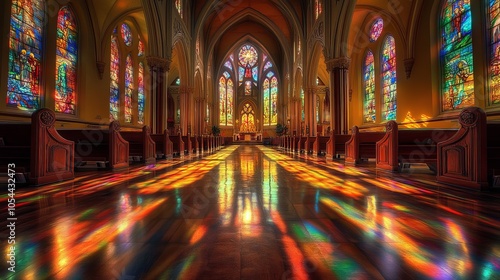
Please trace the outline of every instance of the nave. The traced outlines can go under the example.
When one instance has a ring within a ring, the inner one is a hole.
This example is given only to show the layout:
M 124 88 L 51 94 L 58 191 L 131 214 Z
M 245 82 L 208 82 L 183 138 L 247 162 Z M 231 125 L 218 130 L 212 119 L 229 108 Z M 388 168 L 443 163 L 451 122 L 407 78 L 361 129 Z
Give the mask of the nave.
M 122 172 L 79 173 L 73 180 L 41 187 L 16 190 L 16 274 L 9 274 L 6 261 L 2 262 L 0 278 L 21 279 L 358 279 L 500 279 L 500 220 L 499 193 L 477 192 L 437 184 L 434 177 L 423 174 L 397 174 L 377 173 L 373 167 L 348 167 L 334 161 L 325 164 L 324 160 L 293 156 L 266 146 L 228 146 L 217 153 L 201 157 L 186 157 L 144 166 L 133 166 Z M 2 214 L 5 221 L 7 195 L 1 195 Z M 7 238 L 3 238 L 4 251 L 8 250 Z M 2 227 L 2 236 L 7 237 L 7 229 Z

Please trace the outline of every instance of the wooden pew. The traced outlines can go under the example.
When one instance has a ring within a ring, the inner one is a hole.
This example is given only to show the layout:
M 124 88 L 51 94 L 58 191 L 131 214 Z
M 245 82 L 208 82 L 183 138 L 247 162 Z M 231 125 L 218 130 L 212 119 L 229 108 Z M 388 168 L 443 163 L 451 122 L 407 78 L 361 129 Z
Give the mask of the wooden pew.
M 155 142 L 156 146 L 156 158 L 159 159 L 169 159 L 173 157 L 173 144 L 169 136 L 168 131 L 169 130 L 165 129 L 163 134 L 152 134 L 150 135 L 153 141 Z
M 290 140 L 290 151 L 293 153 L 300 153 L 300 149 L 299 145 L 300 141 L 300 137 L 298 136 L 293 135 L 291 139 Z
M 188 136 L 182 136 L 182 140 L 184 143 L 184 154 L 187 155 L 192 154 L 192 145 L 191 138 L 188 134 Z
M 199 153 L 202 155 L 204 151 L 203 138 L 203 136 L 201 135 L 199 136 L 197 136 L 197 140 L 199 144 Z
M 386 133 L 382 139 L 377 142 L 377 146 L 376 167 L 382 169 L 393 171 L 401 171 L 404 167 L 413 163 L 425 163 L 432 171 L 436 172 L 437 168 L 437 143 L 448 139 L 454 135 L 457 131 L 456 129 L 399 129 L 398 124 L 394 121 L 389 121 L 386 125 Z
M 307 141 L 307 137 L 304 136 L 300 136 L 300 139 L 298 140 L 297 149 L 299 153 L 305 153 L 305 142 Z
M 353 135 L 343 134 L 336 134 L 332 131 L 328 140 L 326 150 L 326 157 L 328 160 L 332 160 L 336 158 L 340 158 L 342 156 L 340 155 L 345 155 L 346 149 L 346 142 L 350 140 L 352 136 Z
M 362 159 L 376 158 L 376 142 L 380 140 L 385 134 L 385 132 L 360 132 L 358 126 L 353 126 L 352 131 L 351 138 L 346 142 L 345 151 L 345 164 L 352 164 L 356 165 L 362 161 Z
M 125 140 L 129 142 L 129 156 L 134 158 L 134 160 L 143 163 L 154 163 L 156 160 L 156 144 L 151 137 L 151 131 L 149 126 L 143 126 L 142 131 L 121 131 L 120 134 Z
M 75 168 L 82 167 L 93 162 L 95 163 L 97 169 L 115 169 L 129 167 L 129 143 L 120 135 L 120 125 L 118 121 L 114 121 L 109 124 L 109 129 L 78 129 L 58 130 L 59 134 L 65 138 L 75 142 Z
M 313 154 L 314 156 L 318 156 L 325 155 L 326 153 L 327 147 L 327 143 L 330 139 L 330 137 L 328 136 L 320 136 L 318 133 L 313 144 Z
M 184 156 L 185 146 L 184 141 L 183 143 L 182 137 L 180 133 L 177 133 L 179 134 L 173 136 L 169 136 L 169 138 L 173 145 L 173 156 L 180 156 L 180 157 Z
M 13 169 L 18 175 L 12 179 L 17 179 L 14 183 L 27 183 L 31 185 L 41 185 L 75 178 L 74 177 L 74 142 L 68 140 L 59 135 L 54 126 L 56 120 L 54 112 L 48 109 L 44 108 L 34 112 L 31 117 L 31 123 L 13 124 L 15 123 L 6 123 L 0 124 L 0 137 L 3 141 L 0 145 L 0 165 L 3 171 L 7 173 L 8 164 L 14 164 Z
M 196 135 L 195 136 L 191 136 L 190 138 L 192 145 L 192 152 L 195 156 L 196 155 L 199 153 L 199 146 L 198 141 Z
M 462 110 L 459 116 L 458 120 L 461 126 L 457 133 L 450 138 L 437 144 L 438 163 L 437 172 L 437 179 L 439 182 L 448 183 L 478 190 L 487 190 L 491 186 L 496 187 L 500 186 L 500 124 L 487 124 L 486 115 L 484 111 L 477 107 L 469 107 Z
M 306 138 L 306 141 L 304 143 L 304 153 L 307 154 L 312 154 L 313 152 L 313 146 L 315 139 L 315 137 L 312 137 L 308 135 Z

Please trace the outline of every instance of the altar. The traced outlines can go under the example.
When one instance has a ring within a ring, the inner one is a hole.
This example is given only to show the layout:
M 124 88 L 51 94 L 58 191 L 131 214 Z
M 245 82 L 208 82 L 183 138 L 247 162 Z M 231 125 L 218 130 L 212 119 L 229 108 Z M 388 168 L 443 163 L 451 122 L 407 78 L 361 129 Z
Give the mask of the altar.
M 253 132 L 240 132 L 234 134 L 234 141 L 261 141 L 261 133 Z

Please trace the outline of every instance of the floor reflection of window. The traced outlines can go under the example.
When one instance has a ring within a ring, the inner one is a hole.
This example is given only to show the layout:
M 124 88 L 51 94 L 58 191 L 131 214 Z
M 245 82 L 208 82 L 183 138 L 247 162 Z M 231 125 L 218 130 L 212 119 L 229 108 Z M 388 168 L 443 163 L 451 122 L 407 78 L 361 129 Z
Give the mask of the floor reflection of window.
M 255 120 L 255 113 L 251 105 L 247 103 L 248 104 L 245 104 L 241 112 L 241 124 L 240 131 L 243 132 L 254 132 L 256 131 Z

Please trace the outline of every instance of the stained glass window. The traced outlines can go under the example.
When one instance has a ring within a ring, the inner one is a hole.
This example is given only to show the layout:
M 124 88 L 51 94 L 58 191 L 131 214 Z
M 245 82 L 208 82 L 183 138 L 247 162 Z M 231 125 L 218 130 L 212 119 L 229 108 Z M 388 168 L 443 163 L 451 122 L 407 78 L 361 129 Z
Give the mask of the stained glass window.
M 319 123 L 320 121 L 320 97 L 318 96 L 316 96 L 316 122 Z
M 300 100 L 301 98 L 301 117 L 302 121 L 305 121 L 305 94 L 303 89 L 301 89 Z
M 278 85 L 278 81 L 276 77 L 273 77 L 271 80 L 271 119 L 270 124 L 272 125 L 276 125 L 277 123 L 277 101 Z
M 219 91 L 220 113 L 219 111 L 220 117 L 220 125 L 229 126 L 233 126 L 234 116 L 234 84 L 230 74 L 226 70 L 221 77 L 219 81 Z
M 241 85 L 243 81 L 244 78 L 245 68 L 244 68 L 240 66 L 238 69 L 239 71 L 238 70 L 239 85 Z
M 132 96 L 134 88 L 134 83 L 133 78 L 134 80 L 133 67 L 131 55 L 132 54 L 128 54 L 126 59 L 125 78 L 125 122 L 130 123 L 132 120 Z
M 375 84 L 374 61 L 374 57 L 372 52 L 368 51 L 365 58 L 364 65 L 364 74 L 363 78 L 364 84 L 364 122 L 371 123 L 375 122 L 375 112 L 376 114 L 375 105 Z
M 181 18 L 183 18 L 182 7 L 182 0 L 175 0 L 175 5 L 176 9 L 179 14 Z
M 55 111 L 70 114 L 75 114 L 76 82 L 76 67 L 78 55 L 77 54 L 78 49 L 77 40 L 77 31 L 75 18 L 69 8 L 65 6 L 59 10 L 56 35 L 56 70 L 55 99 Z
M 139 37 L 138 46 L 138 56 L 140 57 L 144 55 L 144 45 L 141 39 Z
M 44 1 L 38 0 L 24 0 L 26 1 L 13 0 L 11 8 L 9 48 L 9 61 L 7 91 L 7 106 L 17 107 L 21 109 L 38 109 L 41 92 L 40 88 L 42 57 L 42 41 L 44 21 Z
M 246 81 L 245 84 L 245 95 L 251 95 L 252 88 L 252 84 L 251 81 Z
M 120 62 L 120 58 L 117 40 L 116 33 L 111 36 L 111 47 L 110 70 L 110 121 L 118 120 L 119 106 L 120 93 L 119 88 L 119 80 Z
M 231 61 L 228 60 L 224 65 L 226 65 L 224 66 L 230 69 L 230 70 L 234 70 L 233 69 Z
M 220 125 L 226 125 L 226 79 L 223 77 L 221 77 L 219 81 L 219 93 L 220 111 Z
M 489 0 L 489 16 L 490 38 L 491 49 L 490 52 L 490 72 L 489 70 L 490 78 L 489 101 L 490 105 L 496 104 L 500 104 L 500 0 Z
M 443 7 L 441 21 L 440 25 L 442 34 L 441 59 L 443 73 L 442 92 L 442 105 L 443 111 L 448 111 L 474 105 L 474 87 L 473 64 L 472 38 L 471 34 L 472 24 L 470 6 L 470 0 L 446 0 Z
M 257 62 L 258 56 L 256 49 L 252 46 L 248 45 L 245 45 L 240 49 L 239 54 L 239 60 L 240 64 L 244 67 L 251 67 L 255 66 L 256 62 Z
M 122 38 L 126 46 L 131 46 L 132 42 L 132 33 L 130 28 L 128 24 L 124 23 L 121 26 L 121 32 Z
M 370 29 L 370 35 L 369 33 L 370 40 L 371 42 L 375 42 L 378 39 L 382 32 L 384 27 L 383 20 L 380 18 L 379 18 L 375 20 Z
M 254 67 L 253 69 L 252 67 L 252 77 L 254 81 L 258 81 L 258 67 Z
M 252 107 L 249 103 L 246 103 L 243 107 L 242 111 L 240 112 L 241 118 L 241 122 L 240 131 L 243 132 L 253 132 L 257 131 L 257 129 L 255 123 L 255 113 Z
M 264 69 L 264 71 L 266 71 L 273 66 L 271 62 L 269 61 L 265 64 Z
M 387 36 L 384 43 L 382 51 L 382 87 L 383 93 L 382 116 L 382 120 L 394 120 L 396 117 L 396 87 L 397 83 L 396 68 L 396 52 L 395 41 L 392 36 Z
M 227 114 L 227 124 L 228 126 L 232 126 L 233 124 L 233 111 L 234 105 L 233 103 L 234 99 L 234 95 L 233 93 L 234 89 L 234 85 L 232 80 L 230 79 L 228 79 L 227 84 L 227 102 L 226 106 Z
M 319 15 L 321 15 L 322 11 L 322 5 L 321 0 L 315 0 L 315 19 L 318 19 Z
M 140 124 L 144 124 L 144 112 L 145 107 L 144 86 L 144 66 L 143 62 L 139 62 L 138 71 L 138 123 Z
M 263 124 L 264 126 L 268 126 L 270 123 L 270 86 L 269 79 L 266 78 L 264 81 L 263 86 L 263 118 L 264 122 Z

